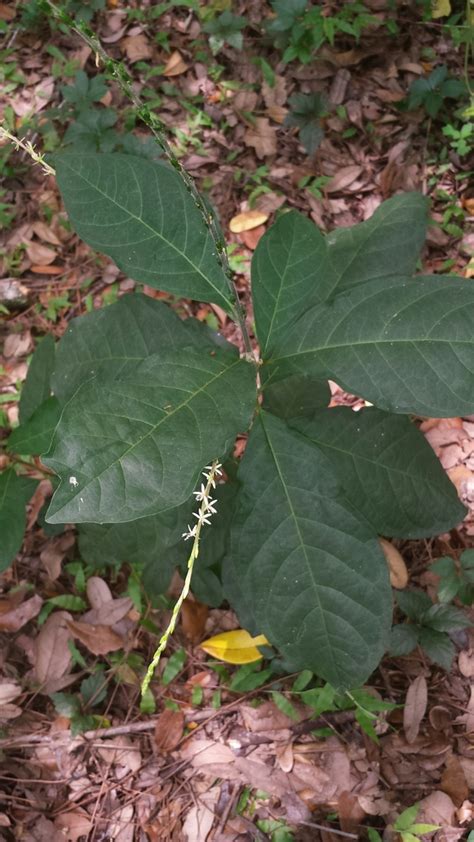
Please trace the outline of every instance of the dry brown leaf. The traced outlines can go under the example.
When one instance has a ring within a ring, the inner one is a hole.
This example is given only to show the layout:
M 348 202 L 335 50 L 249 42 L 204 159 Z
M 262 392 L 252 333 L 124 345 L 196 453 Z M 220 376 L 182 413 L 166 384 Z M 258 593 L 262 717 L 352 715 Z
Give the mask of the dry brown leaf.
M 152 49 L 146 37 L 142 32 L 138 34 L 129 36 L 124 39 L 123 44 L 127 57 L 132 64 L 138 61 L 150 59 L 152 56 Z
M 33 344 L 30 331 L 26 331 L 22 333 L 13 333 L 8 335 L 5 340 L 3 348 L 3 355 L 6 357 L 19 357 L 24 356 L 32 350 Z
M 47 498 L 51 496 L 53 490 L 51 481 L 47 479 L 44 479 L 39 482 L 29 503 L 29 510 L 27 522 L 27 530 L 29 530 L 36 522 L 38 515 L 42 508 Z
M 205 842 L 207 840 L 216 816 L 214 810 L 220 795 L 220 786 L 215 786 L 204 793 L 200 793 L 196 804 L 187 813 L 182 829 L 183 840 L 187 840 L 187 842 Z
M 14 719 L 20 716 L 23 712 L 22 708 L 14 704 L 9 703 L 4 705 L 0 706 L 0 720 L 9 720 Z
M 258 158 L 263 158 L 267 156 L 275 154 L 277 150 L 277 142 L 276 131 L 274 127 L 270 125 L 268 118 L 262 117 L 258 117 L 255 121 L 255 125 L 247 130 L 244 135 L 244 141 L 246 145 L 254 147 Z
M 414 743 L 418 735 L 420 726 L 426 711 L 427 705 L 427 684 L 424 675 L 421 674 L 414 679 L 408 690 L 403 715 L 403 721 L 406 740 L 410 744 Z
M 474 652 L 471 648 L 467 650 L 463 650 L 459 653 L 458 660 L 458 664 L 460 672 L 467 678 L 474 678 Z
M 405 588 L 408 582 L 408 571 L 405 563 L 400 553 L 390 542 L 383 538 L 379 538 L 379 542 L 383 551 L 389 567 L 390 576 L 390 580 L 392 587 L 399 589 Z
M 342 791 L 338 799 L 337 811 L 341 828 L 345 833 L 356 833 L 366 816 L 365 812 L 361 806 L 357 797 L 348 791 Z
M 167 61 L 163 71 L 163 75 L 170 77 L 176 76 L 181 74 L 187 71 L 189 66 L 185 62 L 179 51 L 175 50 L 170 56 Z
M 265 110 L 265 114 L 272 120 L 280 125 L 283 124 L 288 114 L 288 109 L 278 105 L 274 105 L 269 107 Z
M 416 823 L 424 823 L 440 825 L 444 829 L 452 826 L 455 820 L 455 806 L 451 798 L 445 793 L 439 790 L 436 790 L 419 802 L 419 811 L 416 817 Z
M 196 643 L 203 637 L 208 616 L 209 610 L 207 606 L 197 601 L 192 601 L 188 599 L 182 604 L 181 615 L 181 619 L 183 630 L 186 636 L 191 642 Z
M 43 601 L 39 595 L 35 595 L 21 604 L 14 607 L 9 611 L 0 613 L 0 631 L 15 632 L 22 628 L 25 624 L 38 615 L 42 607 Z
M 229 225 L 230 231 L 233 233 L 239 233 L 248 231 L 257 228 L 267 221 L 269 217 L 268 213 L 258 210 L 249 210 L 238 214 L 231 219 Z
M 110 740 L 103 740 L 98 750 L 101 757 L 109 764 L 114 766 L 115 777 L 119 780 L 129 774 L 130 771 L 137 772 L 141 767 L 143 761 L 141 752 L 137 742 L 135 745 L 127 735 L 119 735 Z
M 273 703 L 269 701 L 262 704 L 255 708 L 250 705 L 244 704 L 240 707 L 240 712 L 246 729 L 253 732 L 270 731 L 290 728 L 294 722 Z
M 71 636 L 67 627 L 67 622 L 73 618 L 67 611 L 59 611 L 51 614 L 41 629 L 35 641 L 35 671 L 38 681 L 42 684 L 61 678 L 68 670 L 71 662 L 71 654 L 68 646 Z
M 263 225 L 249 231 L 242 232 L 239 236 L 239 238 L 248 249 L 252 251 L 255 250 L 260 240 L 265 233 L 266 229 Z
M 87 649 L 95 655 L 104 655 L 122 648 L 124 644 L 124 639 L 120 636 L 107 625 L 93 624 L 75 621 L 68 620 L 67 626 L 72 635 L 85 645 Z
M 20 685 L 15 682 L 9 681 L 2 681 L 0 684 L 0 707 L 8 704 L 20 695 L 22 691 Z
M 166 753 L 171 751 L 176 748 L 182 738 L 184 725 L 184 714 L 180 711 L 165 709 L 159 716 L 156 722 L 155 731 L 155 743 L 158 750 L 162 753 Z
M 39 221 L 34 222 L 32 227 L 34 232 L 39 239 L 50 243 L 57 246 L 61 246 L 61 242 L 56 234 L 45 222 Z
M 14 19 L 16 14 L 16 9 L 11 6 L 4 3 L 0 3 L 0 19 L 6 21 L 10 21 Z
M 331 180 L 325 187 L 325 191 L 329 193 L 333 193 L 341 191 L 353 184 L 363 171 L 362 167 L 354 164 L 345 167 L 341 167 L 331 179 Z
M 114 626 L 128 614 L 133 605 L 131 598 L 126 597 L 116 599 L 112 599 L 107 602 L 102 603 L 101 607 L 94 608 L 82 616 L 81 620 L 85 623 L 93 625 Z
M 464 801 L 469 797 L 469 788 L 463 768 L 458 757 L 452 755 L 447 761 L 445 770 L 443 772 L 441 779 L 440 789 L 448 795 L 449 795 L 456 806 L 460 807 Z
M 285 77 L 280 75 L 276 74 L 274 78 L 274 82 L 273 86 L 268 85 L 268 83 L 264 81 L 262 85 L 262 93 L 265 104 L 268 108 L 275 106 L 283 106 L 287 99 L 287 89 Z
M 75 536 L 72 532 L 68 532 L 55 539 L 50 539 L 47 545 L 42 551 L 40 555 L 40 559 L 49 576 L 50 580 L 54 581 L 61 575 L 62 563 L 69 548 L 75 544 Z
M 105 580 L 97 576 L 91 576 L 88 580 L 86 588 L 87 597 L 92 608 L 95 609 L 100 608 L 105 603 L 109 602 L 114 598 L 111 591 Z
M 47 266 L 55 261 L 57 254 L 54 250 L 40 243 L 34 242 L 30 242 L 26 248 L 26 252 L 29 259 L 33 264 L 39 264 L 45 266 Z
M 90 816 L 84 810 L 78 809 L 63 812 L 58 815 L 55 820 L 55 826 L 61 833 L 65 841 L 72 842 L 76 842 L 80 837 L 87 836 L 92 828 L 92 822 Z
M 283 772 L 291 772 L 294 765 L 294 755 L 292 741 L 281 744 L 275 743 L 275 752 L 278 764 L 280 768 Z

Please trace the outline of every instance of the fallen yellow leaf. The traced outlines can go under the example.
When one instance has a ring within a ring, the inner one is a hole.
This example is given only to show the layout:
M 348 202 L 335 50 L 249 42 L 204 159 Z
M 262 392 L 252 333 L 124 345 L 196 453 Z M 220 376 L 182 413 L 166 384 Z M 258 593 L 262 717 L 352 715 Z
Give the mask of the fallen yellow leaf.
M 231 233 L 240 233 L 254 229 L 266 222 L 269 218 L 269 214 L 256 210 L 249 210 L 236 215 L 230 221 L 229 226 Z
M 389 568 L 390 580 L 392 587 L 399 589 L 403 589 L 407 586 L 409 577 L 406 565 L 403 558 L 397 549 L 388 541 L 379 537 L 379 542 L 383 551 Z
M 179 75 L 187 71 L 188 65 L 184 61 L 179 51 L 175 50 L 170 56 L 165 66 L 162 74 L 169 77 Z
M 259 635 L 253 638 L 246 630 L 240 629 L 231 631 L 222 633 L 214 636 L 202 642 L 200 646 L 206 653 L 218 659 L 229 663 L 238 664 L 246 664 L 261 660 L 263 656 L 257 648 L 257 646 L 269 645 L 264 635 Z
M 450 0 L 432 0 L 432 6 L 431 10 L 432 18 L 439 18 L 444 16 L 448 16 L 451 12 L 451 5 Z

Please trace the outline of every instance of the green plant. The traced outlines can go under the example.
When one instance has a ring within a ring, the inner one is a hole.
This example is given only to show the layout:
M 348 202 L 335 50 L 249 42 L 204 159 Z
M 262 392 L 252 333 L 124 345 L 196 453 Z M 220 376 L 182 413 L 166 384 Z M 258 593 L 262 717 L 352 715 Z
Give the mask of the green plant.
M 51 157 L 71 225 L 91 247 L 109 255 L 128 277 L 176 296 L 218 304 L 241 330 L 245 353 L 193 318 L 183 320 L 165 303 L 135 292 L 73 321 L 48 360 L 39 391 L 34 374 L 27 377 L 20 404 L 20 424 L 8 452 L 39 455 L 59 480 L 46 517 L 49 524 L 77 523 L 81 543 L 92 531 L 94 551 L 144 565 L 152 572 L 145 587 L 167 586 L 174 567 L 184 562 L 187 588 L 193 569 L 205 592 L 214 584 L 237 611 L 243 627 L 268 639 L 289 669 L 311 669 L 338 690 L 360 686 L 377 664 L 389 642 L 392 602 L 387 565 L 376 536 L 417 537 L 440 533 L 458 523 L 465 511 L 436 457 L 410 417 L 472 414 L 474 378 L 474 290 L 464 278 L 415 275 L 427 221 L 427 201 L 417 193 L 396 196 L 383 204 L 368 222 L 324 236 L 308 218 L 296 212 L 283 213 L 260 241 L 252 259 L 252 289 L 258 356 L 253 351 L 218 222 L 169 146 L 159 120 L 139 102 L 140 114 L 159 142 L 166 160 L 152 161 L 134 155 L 64 152 Z M 329 408 L 328 378 L 375 405 L 356 414 L 349 408 Z M 0 518 L 24 517 L 26 488 L 15 485 L 24 479 L 10 469 L 16 479 L 1 497 Z M 249 432 L 245 453 L 238 466 L 232 455 L 236 435 Z M 105 57 L 126 93 L 136 98 L 120 68 Z M 87 43 L 103 58 L 102 46 L 85 30 Z M 228 481 L 212 480 L 220 461 Z M 202 471 L 212 487 L 198 489 Z M 45 412 L 58 414 L 44 424 Z
M 87 713 L 88 709 L 101 704 L 107 696 L 106 683 L 103 668 L 99 666 L 94 673 L 81 681 L 79 694 L 73 694 L 61 692 L 52 693 L 51 697 L 57 713 L 70 719 L 71 725 L 71 734 L 74 736 L 87 730 L 99 727 L 102 719 L 100 715 Z
M 438 559 L 431 565 L 430 570 L 439 575 L 441 580 L 438 586 L 437 594 L 441 603 L 451 602 L 455 598 L 459 599 L 463 605 L 470 606 L 474 601 L 474 550 L 466 550 L 462 552 L 458 566 L 452 558 L 444 556 Z
M 458 99 L 466 95 L 467 91 L 465 82 L 448 76 L 448 69 L 446 65 L 438 65 L 428 76 L 417 79 L 411 84 L 408 97 L 405 104 L 408 111 L 423 107 L 431 118 L 436 119 L 446 99 Z
M 213 55 L 217 55 L 226 44 L 240 51 L 243 46 L 243 36 L 242 31 L 248 23 L 245 17 L 234 14 L 226 9 L 221 15 L 206 22 L 203 26 L 203 31 L 210 35 L 209 42 Z
M 323 96 L 315 92 L 314 94 L 294 94 L 289 99 L 290 111 L 285 120 L 285 125 L 289 127 L 298 127 L 300 140 L 308 154 L 312 156 L 320 144 L 324 136 L 324 131 L 322 127 L 321 120 L 327 113 L 327 104 Z
M 393 825 L 393 829 L 399 833 L 402 842 L 419 842 L 419 838 L 424 834 L 433 832 L 441 828 L 440 826 L 426 823 L 416 823 L 415 821 L 420 809 L 420 805 L 416 803 L 402 812 L 397 818 Z
M 464 613 L 455 607 L 445 604 L 433 604 L 428 595 L 420 590 L 414 589 L 407 591 L 399 591 L 396 595 L 397 604 L 401 611 L 409 620 L 409 624 L 401 624 L 393 626 L 390 645 L 390 652 L 395 655 L 405 655 L 411 653 L 419 644 L 433 662 L 449 671 L 455 651 L 452 642 L 449 637 L 449 633 L 460 629 L 469 627 L 471 623 Z
M 444 126 L 442 130 L 443 134 L 449 139 L 449 146 L 461 157 L 471 154 L 474 150 L 474 122 L 465 122 L 458 128 L 449 123 Z
M 308 63 L 325 42 L 333 45 L 338 35 L 351 36 L 358 41 L 364 29 L 378 24 L 377 18 L 370 14 L 364 4 L 360 2 L 345 3 L 333 14 L 327 15 L 323 6 L 313 6 L 306 0 L 272 0 L 271 5 L 276 16 L 266 25 L 266 32 L 271 36 L 276 47 L 283 51 L 283 61 L 288 62 L 296 59 L 303 63 Z

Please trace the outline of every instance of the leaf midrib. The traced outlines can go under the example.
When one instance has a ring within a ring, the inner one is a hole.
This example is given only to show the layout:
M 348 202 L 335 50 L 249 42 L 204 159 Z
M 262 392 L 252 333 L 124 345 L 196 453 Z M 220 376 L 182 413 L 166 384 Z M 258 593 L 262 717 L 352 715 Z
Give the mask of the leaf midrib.
M 264 418 L 263 413 L 260 413 L 260 419 L 266 440 L 271 454 L 290 510 L 290 514 L 294 522 L 299 542 L 302 549 L 307 568 L 312 582 L 316 600 L 327 644 L 328 652 L 333 650 L 330 637 L 325 618 L 325 613 L 321 601 L 318 588 L 313 576 L 312 568 L 308 558 L 306 546 L 303 539 L 299 525 L 298 518 L 294 509 L 291 498 L 282 474 L 276 453 L 272 445 L 270 437 L 265 427 Z
M 214 289 L 220 298 L 225 300 L 230 307 L 232 303 L 219 288 L 204 274 L 200 268 L 193 263 L 187 255 L 178 248 L 175 244 L 168 240 L 141 217 L 137 216 L 117 202 L 111 197 L 90 181 L 81 173 L 79 173 L 72 167 L 68 165 L 67 161 L 63 157 L 63 162 L 68 166 L 72 173 L 81 178 L 92 188 L 122 211 L 128 214 L 130 218 L 140 223 L 161 240 L 169 246 L 193 268 L 202 278 L 202 279 Z M 115 246 L 107 246 L 107 248 L 117 248 L 116 244 Z M 140 195 L 143 197 L 140 189 Z M 135 178 L 136 179 L 135 173 L 133 173 Z M 127 244 L 131 246 L 134 244 Z
M 473 345 L 473 339 L 468 339 L 464 340 L 460 339 L 453 340 L 424 337 L 419 338 L 401 339 L 394 338 L 392 339 L 377 339 L 358 341 L 351 341 L 344 344 L 339 344 L 323 345 L 304 350 L 300 350 L 267 360 L 266 364 L 273 364 L 294 357 L 300 357 L 325 351 L 344 350 L 363 346 L 405 344 L 410 345 L 423 343 L 457 345 Z
M 101 472 L 91 479 L 84 485 L 71 497 L 67 501 L 62 507 L 53 514 L 56 514 L 67 505 L 70 505 L 73 500 L 81 494 L 93 483 L 99 481 L 103 474 L 108 471 L 127 456 L 135 448 L 142 444 L 145 439 L 154 434 L 161 424 L 168 420 L 179 411 L 180 411 L 186 406 L 199 394 L 205 391 L 209 386 L 217 381 L 222 376 L 227 373 L 235 366 L 243 361 L 239 358 L 233 362 L 230 366 L 226 366 L 222 371 L 220 371 L 204 384 L 194 391 L 190 396 L 171 411 L 167 413 L 143 436 L 126 450 L 119 457 L 104 468 Z

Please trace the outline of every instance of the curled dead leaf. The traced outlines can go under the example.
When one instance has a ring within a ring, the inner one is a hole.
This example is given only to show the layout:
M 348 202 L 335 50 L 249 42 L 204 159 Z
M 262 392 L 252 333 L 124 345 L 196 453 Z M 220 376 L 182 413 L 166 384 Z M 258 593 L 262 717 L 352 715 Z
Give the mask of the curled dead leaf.
M 251 230 L 260 226 L 268 220 L 269 214 L 263 211 L 257 210 L 249 210 L 238 214 L 231 219 L 229 225 L 230 231 L 233 233 L 240 233 Z
M 270 125 L 268 117 L 258 117 L 255 121 L 255 125 L 246 131 L 244 137 L 245 145 L 254 147 L 257 157 L 260 158 L 275 154 L 277 150 L 277 142 L 276 131 L 274 127 Z
M 72 619 L 71 615 L 63 610 L 51 614 L 41 629 L 35 641 L 35 671 L 38 681 L 42 684 L 62 677 L 67 671 L 71 662 L 71 655 L 68 645 L 71 636 L 67 626 L 68 621 Z
M 408 583 L 408 571 L 405 563 L 400 553 L 390 542 L 383 538 L 379 538 L 379 542 L 384 553 L 389 569 L 391 586 L 398 589 L 404 589 Z
M 130 62 L 134 63 L 138 61 L 146 60 L 152 58 L 152 49 L 146 37 L 142 32 L 135 35 L 131 35 L 124 39 L 123 44 L 127 57 Z
M 163 75 L 170 77 L 176 76 L 182 74 L 188 70 L 188 66 L 185 62 L 179 51 L 175 50 L 170 56 L 167 62 L 163 71 Z
M 418 735 L 420 726 L 426 711 L 428 698 L 427 683 L 424 675 L 421 674 L 414 679 L 408 690 L 403 715 L 403 721 L 406 740 L 410 744 L 414 743 Z
M 122 648 L 124 644 L 124 639 L 113 630 L 110 626 L 98 624 L 97 625 L 71 620 L 67 621 L 67 626 L 72 635 L 79 640 L 91 652 L 95 655 L 104 655 Z
M 180 741 L 183 733 L 184 721 L 184 714 L 180 711 L 165 709 L 159 716 L 156 722 L 155 731 L 155 743 L 158 750 L 163 753 L 169 752 L 176 748 Z
M 38 615 L 44 602 L 38 594 L 33 597 L 5 612 L 0 612 L 0 631 L 15 632 L 22 628 L 25 624 Z

